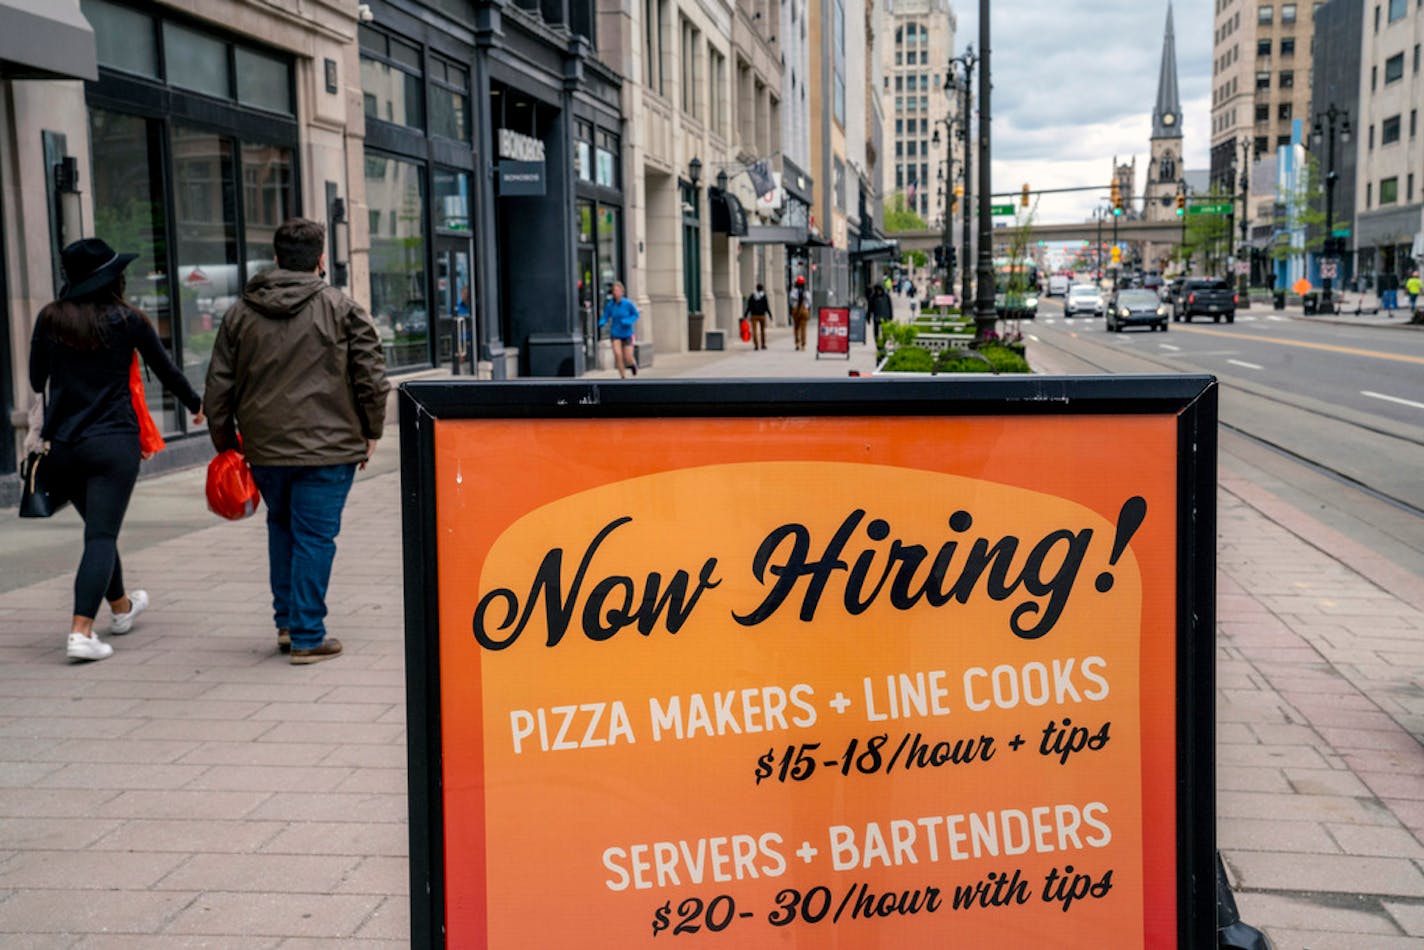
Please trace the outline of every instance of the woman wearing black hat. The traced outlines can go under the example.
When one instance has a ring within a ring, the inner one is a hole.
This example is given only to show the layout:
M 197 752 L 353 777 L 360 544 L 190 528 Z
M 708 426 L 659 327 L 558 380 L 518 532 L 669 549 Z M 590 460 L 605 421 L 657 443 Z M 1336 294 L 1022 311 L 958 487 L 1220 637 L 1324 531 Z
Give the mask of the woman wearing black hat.
M 105 241 L 91 238 L 72 243 L 60 253 L 67 282 L 58 299 L 41 309 L 32 337 L 29 368 L 32 388 L 39 394 L 49 388 L 42 437 L 50 447 L 46 465 L 62 496 L 73 501 L 85 524 L 85 545 L 76 578 L 73 622 L 66 649 L 69 659 L 100 660 L 112 655 L 112 647 L 94 635 L 94 620 L 102 600 L 107 600 L 113 613 L 112 634 L 127 633 L 149 602 L 144 590 L 125 591 L 116 542 L 140 466 L 139 430 L 128 383 L 135 350 L 169 390 L 194 414 L 195 424 L 203 421 L 201 399 L 165 351 L 147 317 L 124 300 L 124 269 L 137 255 L 116 253 Z

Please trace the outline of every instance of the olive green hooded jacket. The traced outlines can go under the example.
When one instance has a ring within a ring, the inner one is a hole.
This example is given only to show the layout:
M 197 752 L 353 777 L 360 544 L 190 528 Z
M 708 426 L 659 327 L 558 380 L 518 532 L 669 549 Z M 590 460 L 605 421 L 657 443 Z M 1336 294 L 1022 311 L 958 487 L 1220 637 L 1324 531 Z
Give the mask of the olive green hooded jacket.
M 241 432 L 243 452 L 251 464 L 309 466 L 359 462 L 367 456 L 366 440 L 382 437 L 388 387 L 380 335 L 372 320 L 354 300 L 326 284 L 317 274 L 271 269 L 250 279 L 240 300 L 224 315 L 214 344 L 203 401 L 213 442 L 219 451 L 236 446 L 236 435 Z

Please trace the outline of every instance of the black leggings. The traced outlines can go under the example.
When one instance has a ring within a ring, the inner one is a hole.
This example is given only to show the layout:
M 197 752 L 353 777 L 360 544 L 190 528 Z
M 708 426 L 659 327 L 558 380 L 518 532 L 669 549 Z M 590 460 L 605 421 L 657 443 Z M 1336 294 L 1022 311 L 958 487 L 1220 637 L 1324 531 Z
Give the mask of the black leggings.
M 85 544 L 75 581 L 74 616 L 95 618 L 102 600 L 115 601 L 125 594 L 121 563 L 115 545 L 139 470 L 140 451 L 136 432 L 89 437 L 74 443 L 53 443 L 47 461 L 85 523 Z

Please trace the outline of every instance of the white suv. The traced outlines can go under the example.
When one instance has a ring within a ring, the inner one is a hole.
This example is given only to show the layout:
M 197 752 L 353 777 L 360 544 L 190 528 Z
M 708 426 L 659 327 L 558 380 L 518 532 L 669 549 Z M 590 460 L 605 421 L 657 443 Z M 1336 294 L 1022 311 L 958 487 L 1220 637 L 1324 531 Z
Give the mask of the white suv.
M 1095 316 L 1102 316 L 1104 306 L 1102 296 L 1098 288 L 1092 285 L 1081 284 L 1074 285 L 1068 290 L 1064 305 L 1064 316 L 1069 319 L 1078 313 L 1085 313 Z

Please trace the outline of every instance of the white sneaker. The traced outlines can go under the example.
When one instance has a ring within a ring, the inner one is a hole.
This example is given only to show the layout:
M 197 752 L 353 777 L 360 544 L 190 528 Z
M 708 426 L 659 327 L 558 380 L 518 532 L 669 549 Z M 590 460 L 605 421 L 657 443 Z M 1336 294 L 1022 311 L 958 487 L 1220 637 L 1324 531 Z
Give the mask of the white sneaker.
M 71 660 L 78 660 L 95 661 L 107 658 L 114 653 L 112 646 L 102 641 L 96 636 L 90 636 L 77 632 L 73 632 L 68 636 L 67 655 Z
M 130 593 L 131 607 L 127 613 L 113 613 L 109 634 L 121 635 L 130 632 L 136 619 L 149 605 L 149 598 L 145 590 L 135 590 Z

